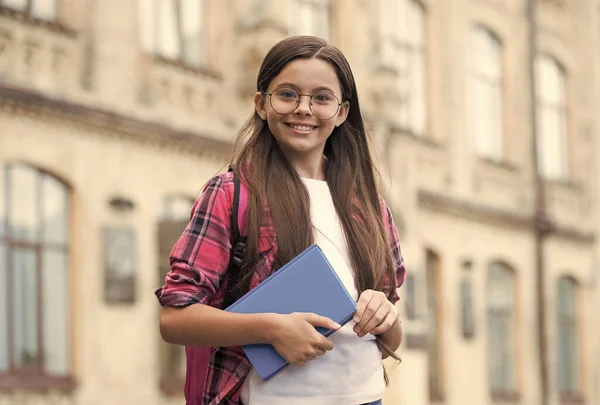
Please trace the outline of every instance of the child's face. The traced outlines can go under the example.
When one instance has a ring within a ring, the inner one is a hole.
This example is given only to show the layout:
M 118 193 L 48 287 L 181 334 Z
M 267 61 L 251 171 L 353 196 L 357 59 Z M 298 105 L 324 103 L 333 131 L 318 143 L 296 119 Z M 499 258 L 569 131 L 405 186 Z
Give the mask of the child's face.
M 255 96 L 256 109 L 261 118 L 267 121 L 269 128 L 285 155 L 303 158 L 320 157 L 323 152 L 326 141 L 336 126 L 341 125 L 346 118 L 349 110 L 349 102 L 342 102 L 341 87 L 337 76 L 332 66 L 325 61 L 315 58 L 310 59 L 297 59 L 288 64 L 271 82 L 267 90 L 272 96 L 265 95 L 259 92 Z M 295 109 L 294 94 L 310 95 L 319 94 L 313 99 L 312 112 L 310 104 L 310 97 L 300 96 L 300 104 Z

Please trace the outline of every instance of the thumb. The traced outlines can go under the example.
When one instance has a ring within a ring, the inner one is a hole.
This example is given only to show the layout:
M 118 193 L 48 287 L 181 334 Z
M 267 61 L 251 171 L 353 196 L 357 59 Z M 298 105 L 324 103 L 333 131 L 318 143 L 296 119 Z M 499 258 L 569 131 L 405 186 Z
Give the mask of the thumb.
M 329 318 L 313 313 L 305 313 L 304 316 L 305 320 L 313 326 L 316 327 L 321 327 L 332 330 L 336 330 L 342 327 L 340 325 Z

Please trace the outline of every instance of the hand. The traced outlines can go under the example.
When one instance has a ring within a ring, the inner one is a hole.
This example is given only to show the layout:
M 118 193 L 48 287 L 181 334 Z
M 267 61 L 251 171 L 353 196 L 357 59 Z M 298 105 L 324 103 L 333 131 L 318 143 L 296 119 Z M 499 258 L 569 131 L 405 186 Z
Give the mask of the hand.
M 283 315 L 278 314 L 274 315 L 274 322 L 270 342 L 281 356 L 287 361 L 292 364 L 302 364 L 326 353 L 326 351 L 333 349 L 333 344 L 324 336 L 317 331 L 314 327 L 321 327 L 332 330 L 337 330 L 341 326 L 330 319 L 313 313 L 291 313 L 293 314 Z
M 391 303 L 383 292 L 371 290 L 365 290 L 360 296 L 357 305 L 357 310 L 353 318 L 356 324 L 353 330 L 357 333 L 358 337 L 362 337 L 369 333 L 373 335 L 377 335 L 385 332 L 393 326 L 398 320 L 398 311 L 395 305 Z

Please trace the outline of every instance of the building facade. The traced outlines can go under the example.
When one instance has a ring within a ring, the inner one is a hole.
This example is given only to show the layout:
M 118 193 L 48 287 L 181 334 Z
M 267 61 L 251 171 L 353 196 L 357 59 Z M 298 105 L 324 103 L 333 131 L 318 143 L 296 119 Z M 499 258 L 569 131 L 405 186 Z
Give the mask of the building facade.
M 326 38 L 345 53 L 353 68 L 381 174 L 381 191 L 394 211 L 409 272 L 399 303 L 405 334 L 398 365 L 385 361 L 391 378 L 384 404 L 600 404 L 600 327 L 596 320 L 600 304 L 599 181 L 600 7 L 599 0 L 537 0 L 533 21 L 524 0 L 135 0 L 0 0 L 0 333 L 0 405 L 181 404 L 185 366 L 181 348 L 162 343 L 158 331 L 159 306 L 153 294 L 168 268 L 168 253 L 188 218 L 192 201 L 209 177 L 226 169 L 235 132 L 250 115 L 258 67 L 270 46 L 289 35 L 310 34 Z

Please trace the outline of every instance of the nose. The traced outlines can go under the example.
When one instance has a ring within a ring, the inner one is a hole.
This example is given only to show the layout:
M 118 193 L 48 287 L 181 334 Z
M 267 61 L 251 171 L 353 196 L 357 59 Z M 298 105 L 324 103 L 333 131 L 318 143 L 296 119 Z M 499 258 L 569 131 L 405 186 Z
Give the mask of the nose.
M 300 100 L 298 105 L 295 111 L 294 112 L 295 114 L 304 115 L 312 115 L 312 112 L 310 108 L 311 97 L 310 96 L 300 95 Z

